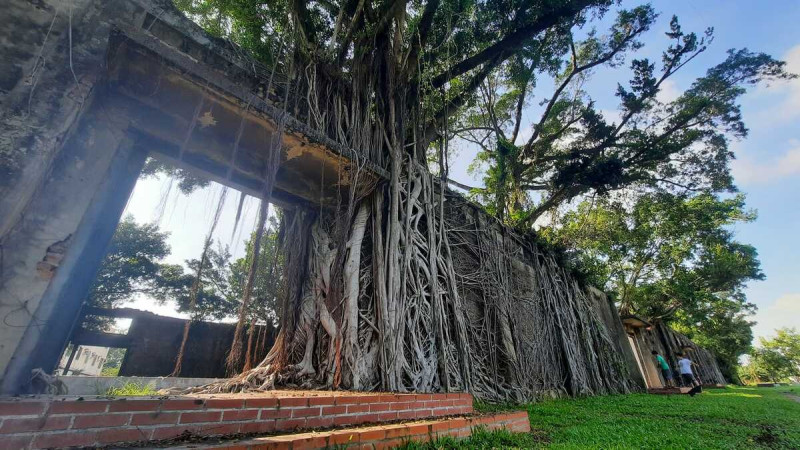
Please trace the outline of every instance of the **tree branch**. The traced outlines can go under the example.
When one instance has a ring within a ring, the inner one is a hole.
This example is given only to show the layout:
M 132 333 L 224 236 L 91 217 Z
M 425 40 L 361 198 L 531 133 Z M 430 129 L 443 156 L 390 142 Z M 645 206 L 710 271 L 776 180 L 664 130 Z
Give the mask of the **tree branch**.
M 503 61 L 523 47 L 528 39 L 545 30 L 555 25 L 563 19 L 575 16 L 581 11 L 597 1 L 593 0 L 574 0 L 546 12 L 534 22 L 524 26 L 508 34 L 503 38 L 472 56 L 446 69 L 441 73 L 433 78 L 432 83 L 434 88 L 441 87 L 451 79 L 467 72 L 491 61 Z M 531 12 L 519 12 L 523 15 Z

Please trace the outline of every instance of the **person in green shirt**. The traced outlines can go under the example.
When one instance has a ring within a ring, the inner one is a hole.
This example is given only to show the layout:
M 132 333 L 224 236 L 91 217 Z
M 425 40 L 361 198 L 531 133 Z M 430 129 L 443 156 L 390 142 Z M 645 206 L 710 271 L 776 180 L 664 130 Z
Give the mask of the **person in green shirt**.
M 656 357 L 656 361 L 660 367 L 664 379 L 664 383 L 665 387 L 674 387 L 672 372 L 669 366 L 665 359 L 656 350 L 652 350 L 652 354 Z

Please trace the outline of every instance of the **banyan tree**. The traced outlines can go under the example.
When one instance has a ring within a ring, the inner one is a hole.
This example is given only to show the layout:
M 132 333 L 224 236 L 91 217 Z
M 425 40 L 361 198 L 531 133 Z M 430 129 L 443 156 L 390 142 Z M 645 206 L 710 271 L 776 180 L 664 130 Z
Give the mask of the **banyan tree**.
M 230 37 L 270 69 L 262 93 L 275 107 L 353 152 L 353 159 L 331 183 L 342 186 L 341 194 L 312 208 L 299 207 L 283 211 L 279 235 L 284 260 L 279 302 L 280 332 L 267 357 L 255 367 L 225 381 L 200 388 L 209 393 L 291 386 L 342 389 L 408 391 L 470 391 L 483 398 L 523 400 L 545 395 L 623 392 L 633 388 L 620 342 L 615 313 L 602 292 L 582 286 L 531 238 L 512 232 L 482 210 L 447 189 L 450 124 L 461 108 L 472 100 L 479 85 L 510 58 L 519 55 L 531 64 L 569 48 L 567 32 L 592 17 L 604 14 L 611 0 L 484 1 L 280 1 L 256 2 L 183 0 L 175 3 L 208 30 Z M 268 206 L 270 177 L 268 170 L 259 230 L 254 237 L 256 258 Z M 244 312 L 256 268 L 253 262 L 242 300 Z M 388 175 L 385 179 L 372 175 L 367 165 L 380 166 Z M 277 153 L 280 138 L 267 144 L 263 152 Z M 233 348 L 241 348 L 244 333 L 239 328 Z

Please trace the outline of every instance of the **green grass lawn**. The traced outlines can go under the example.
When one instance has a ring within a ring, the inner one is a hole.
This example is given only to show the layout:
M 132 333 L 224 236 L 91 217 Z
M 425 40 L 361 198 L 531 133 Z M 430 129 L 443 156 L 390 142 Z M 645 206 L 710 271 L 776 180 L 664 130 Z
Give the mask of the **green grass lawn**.
M 800 396 L 800 386 L 775 388 L 730 387 L 723 389 L 711 389 L 698 396 L 678 395 L 665 396 L 640 394 L 552 400 L 515 408 L 528 410 L 533 432 L 529 435 L 513 435 L 509 433 L 479 433 L 465 441 L 442 440 L 424 446 L 410 445 L 406 448 L 680 448 L 800 448 L 800 404 L 787 397 L 786 392 Z M 479 409 L 486 411 L 510 409 L 506 407 L 480 405 Z

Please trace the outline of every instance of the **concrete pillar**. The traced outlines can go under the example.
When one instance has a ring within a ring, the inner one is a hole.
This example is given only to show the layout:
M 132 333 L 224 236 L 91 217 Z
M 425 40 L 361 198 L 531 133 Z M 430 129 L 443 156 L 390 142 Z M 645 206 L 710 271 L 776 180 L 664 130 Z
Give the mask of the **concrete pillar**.
M 3 281 L 0 287 L 0 312 L 4 325 L 0 329 L 0 369 L 3 373 L 0 393 L 15 394 L 28 392 L 31 370 L 36 367 L 52 373 L 79 314 L 82 303 L 105 253 L 125 205 L 146 157 L 146 151 L 135 147 L 133 141 L 126 131 L 127 121 L 109 116 L 102 106 L 102 99 L 98 98 L 81 119 L 75 131 L 60 150 L 49 175 L 28 205 L 23 218 L 6 241 Z

